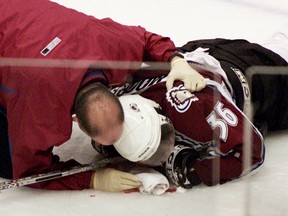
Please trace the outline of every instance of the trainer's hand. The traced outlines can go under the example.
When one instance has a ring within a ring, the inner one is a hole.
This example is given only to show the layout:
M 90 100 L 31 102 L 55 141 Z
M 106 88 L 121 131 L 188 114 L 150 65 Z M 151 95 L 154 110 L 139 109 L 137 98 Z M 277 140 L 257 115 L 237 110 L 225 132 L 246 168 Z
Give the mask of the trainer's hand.
M 201 90 L 205 87 L 207 82 L 205 78 L 190 66 L 186 60 L 182 58 L 178 57 L 174 57 L 171 62 L 171 70 L 169 74 L 168 75 L 166 84 L 167 90 L 170 90 L 173 86 L 173 84 L 175 80 L 179 80 L 183 82 L 185 88 L 192 92 Z
M 117 170 L 112 168 L 107 168 L 95 172 L 92 177 L 92 185 L 94 189 L 104 191 L 114 192 L 118 192 L 122 191 L 139 187 L 141 183 L 136 175 L 135 175 Z

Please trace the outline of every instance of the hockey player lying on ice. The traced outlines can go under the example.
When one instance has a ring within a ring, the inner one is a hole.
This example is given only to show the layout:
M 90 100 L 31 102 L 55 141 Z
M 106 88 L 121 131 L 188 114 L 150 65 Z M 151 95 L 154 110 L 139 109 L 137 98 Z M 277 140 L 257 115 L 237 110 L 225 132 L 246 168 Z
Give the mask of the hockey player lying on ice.
M 126 125 L 121 138 L 113 145 L 121 155 L 129 160 L 150 166 L 160 165 L 159 169 L 175 184 L 187 188 L 202 183 L 209 186 L 229 181 L 242 176 L 257 168 L 263 163 L 265 150 L 262 135 L 249 120 L 249 126 L 252 130 L 251 166 L 243 170 L 244 148 L 243 144 L 244 140 L 243 132 L 244 122 L 247 118 L 242 110 L 247 109 L 246 105 L 250 98 L 250 91 L 244 73 L 248 67 L 254 65 L 287 66 L 288 54 L 288 30 L 286 26 L 281 32 L 276 34 L 262 46 L 242 40 L 227 40 L 223 39 L 191 41 L 179 49 L 183 54 L 188 62 L 205 77 L 209 79 L 206 88 L 199 92 L 191 93 L 183 87 L 181 82 L 176 83 L 171 90 L 166 91 L 165 85 L 166 75 L 157 78 L 145 79 L 131 83 L 124 87 L 111 89 L 116 95 L 123 94 L 131 94 L 138 92 L 142 96 L 156 102 L 163 109 L 153 109 L 153 105 L 145 99 L 135 95 L 119 97 L 124 109 Z M 281 91 L 288 88 L 287 76 L 273 75 L 257 76 L 253 81 L 252 100 L 255 105 L 254 122 L 264 135 L 268 131 L 288 129 L 287 91 Z M 115 153 L 112 147 L 98 145 L 93 143 L 98 151 L 109 155 Z M 175 148 L 171 147 L 173 139 L 172 123 L 175 129 Z M 170 119 L 170 123 L 166 118 Z

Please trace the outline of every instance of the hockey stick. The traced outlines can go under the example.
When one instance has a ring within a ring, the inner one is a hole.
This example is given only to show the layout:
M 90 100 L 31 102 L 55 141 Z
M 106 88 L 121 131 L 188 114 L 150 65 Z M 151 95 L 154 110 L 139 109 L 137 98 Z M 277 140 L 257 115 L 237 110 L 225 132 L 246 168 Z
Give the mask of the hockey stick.
M 102 168 L 110 164 L 117 162 L 121 162 L 125 160 L 124 158 L 119 157 L 115 157 L 113 158 L 109 158 L 98 161 L 96 161 L 88 165 L 84 166 L 75 166 L 68 170 L 58 170 L 43 174 L 38 174 L 31 176 L 13 180 L 8 181 L 0 183 L 0 191 L 3 190 L 12 188 L 17 187 L 19 187 L 36 183 L 50 180 L 60 178 L 67 176 L 73 175 L 75 174 L 93 170 L 98 170 L 96 169 Z

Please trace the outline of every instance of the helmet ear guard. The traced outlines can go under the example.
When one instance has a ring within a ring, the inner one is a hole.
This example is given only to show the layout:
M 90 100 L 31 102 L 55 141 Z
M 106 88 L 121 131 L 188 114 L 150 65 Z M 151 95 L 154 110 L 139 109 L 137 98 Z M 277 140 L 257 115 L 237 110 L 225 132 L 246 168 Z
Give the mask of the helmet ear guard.
M 113 144 L 114 146 L 121 156 L 133 162 L 140 162 L 147 165 L 156 166 L 160 165 L 165 162 L 173 148 L 175 139 L 175 134 L 173 125 L 170 122 L 168 118 L 156 112 L 156 109 L 162 109 L 158 104 L 151 100 L 144 98 L 139 95 L 130 95 L 128 96 L 123 96 L 119 97 L 119 99 L 124 111 L 125 120 L 124 121 L 124 129 L 122 134 L 119 140 Z M 156 153 L 160 146 L 165 146 L 168 153 L 161 155 L 162 158 L 155 158 Z M 170 125 L 169 129 L 170 133 L 166 138 L 167 139 L 162 139 L 162 130 L 168 127 L 161 127 L 166 124 Z M 148 160 L 153 158 L 153 162 Z M 164 156 L 166 157 L 164 161 Z

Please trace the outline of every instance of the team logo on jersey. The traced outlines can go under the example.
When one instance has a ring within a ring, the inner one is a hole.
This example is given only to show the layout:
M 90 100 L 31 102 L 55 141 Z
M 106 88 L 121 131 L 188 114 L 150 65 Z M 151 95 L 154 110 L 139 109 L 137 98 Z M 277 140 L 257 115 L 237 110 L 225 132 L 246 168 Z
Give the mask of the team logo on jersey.
M 192 103 L 199 100 L 195 95 L 190 92 L 182 85 L 176 87 L 174 87 L 166 93 L 166 98 L 173 108 L 174 106 L 175 108 L 178 112 L 183 113 L 188 110 Z

